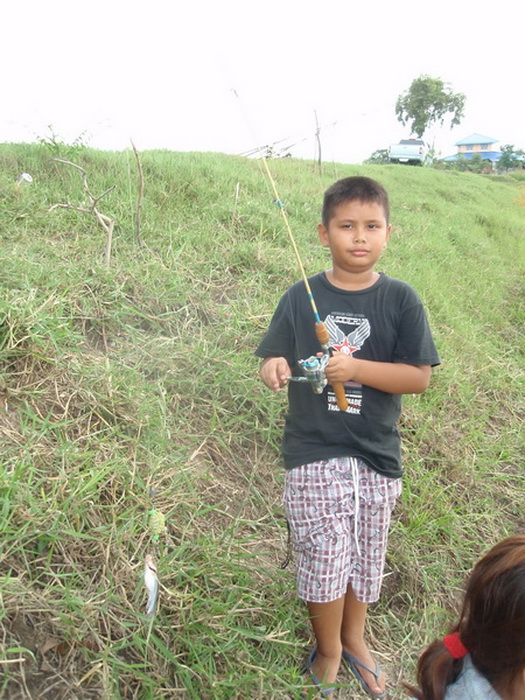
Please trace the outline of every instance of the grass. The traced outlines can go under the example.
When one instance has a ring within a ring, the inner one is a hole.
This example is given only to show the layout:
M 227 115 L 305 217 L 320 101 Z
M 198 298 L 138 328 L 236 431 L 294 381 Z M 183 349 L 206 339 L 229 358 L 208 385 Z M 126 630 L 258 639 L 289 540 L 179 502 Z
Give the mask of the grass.
M 79 173 L 55 161 L 45 145 L 0 146 L 0 286 L 0 542 L 0 696 L 12 698 L 120 698 L 265 699 L 293 697 L 300 686 L 298 667 L 311 640 L 302 604 L 294 597 L 293 566 L 281 571 L 287 541 L 280 503 L 282 475 L 278 448 L 286 399 L 268 393 L 259 382 L 253 351 L 281 294 L 299 274 L 278 211 L 257 162 L 216 154 L 142 153 L 145 189 L 141 249 L 135 233 L 137 178 L 133 154 L 74 149 L 67 157 L 86 169 L 91 190 L 97 195 L 116 185 L 99 203 L 99 209 L 116 220 L 110 267 L 104 264 L 105 235 L 93 216 L 66 209 L 48 211 L 57 202 L 85 205 Z M 414 284 L 425 301 L 443 362 L 425 395 L 405 398 L 402 422 L 405 467 L 404 490 L 392 530 L 383 596 L 370 612 L 369 637 L 393 684 L 392 698 L 405 697 L 395 683 L 412 677 L 419 649 L 445 629 L 461 591 L 463 579 L 481 553 L 506 534 L 523 530 L 523 282 L 525 189 L 523 180 L 392 166 L 331 165 L 322 176 L 309 163 L 285 160 L 270 163 L 308 272 L 325 268 L 328 260 L 315 235 L 322 192 L 337 177 L 360 173 L 378 178 L 391 192 L 394 232 L 381 268 Z M 161 584 L 160 605 L 153 622 L 145 618 L 144 557 L 150 551 L 156 556 Z M 152 506 L 165 515 L 166 529 L 156 541 L 148 521 Z M 360 698 L 357 685 L 341 674 L 344 698 Z M 34 176 L 31 186 L 16 187 L 16 179 L 24 170 Z

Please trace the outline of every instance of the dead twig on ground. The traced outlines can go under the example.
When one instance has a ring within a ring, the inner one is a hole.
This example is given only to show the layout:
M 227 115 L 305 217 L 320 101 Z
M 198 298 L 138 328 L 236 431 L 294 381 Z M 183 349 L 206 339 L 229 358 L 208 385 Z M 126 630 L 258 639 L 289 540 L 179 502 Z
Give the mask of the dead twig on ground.
M 131 143 L 137 162 L 139 173 L 139 192 L 137 206 L 137 241 L 140 248 L 144 247 L 143 246 L 142 242 L 141 229 L 141 219 L 143 196 L 144 182 L 143 175 L 143 171 L 141 162 L 140 155 L 132 140 Z
M 316 123 L 316 130 L 315 134 L 316 142 L 317 160 L 318 162 L 319 174 L 322 175 L 322 163 L 321 148 L 320 131 L 321 131 L 316 110 L 314 110 L 315 119 Z
M 49 212 L 57 208 L 64 208 L 82 212 L 84 213 L 93 214 L 106 233 L 105 260 L 106 267 L 110 266 L 113 232 L 115 224 L 115 220 L 99 211 L 97 207 L 100 200 L 116 187 L 113 185 L 97 197 L 91 193 L 88 185 L 87 174 L 84 168 L 70 161 L 59 158 L 54 158 L 55 161 L 74 167 L 82 173 L 83 183 L 83 189 L 92 204 L 90 208 L 76 206 L 70 203 L 58 203 L 50 207 Z

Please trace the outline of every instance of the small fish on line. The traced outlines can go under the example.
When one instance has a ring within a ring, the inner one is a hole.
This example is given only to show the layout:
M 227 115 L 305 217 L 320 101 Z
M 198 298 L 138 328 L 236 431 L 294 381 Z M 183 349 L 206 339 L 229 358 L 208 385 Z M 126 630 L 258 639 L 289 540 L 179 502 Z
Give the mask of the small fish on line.
M 148 598 L 146 611 L 146 615 L 150 617 L 154 613 L 159 591 L 159 580 L 157 574 L 157 568 L 153 557 L 148 553 L 145 558 L 144 575 L 144 581 L 148 594 Z

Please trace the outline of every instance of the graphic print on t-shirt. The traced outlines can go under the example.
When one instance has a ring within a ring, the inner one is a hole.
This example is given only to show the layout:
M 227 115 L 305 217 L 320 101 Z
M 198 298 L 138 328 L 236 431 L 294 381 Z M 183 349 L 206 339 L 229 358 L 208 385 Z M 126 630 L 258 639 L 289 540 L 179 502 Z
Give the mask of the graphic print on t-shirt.
M 325 325 L 329 333 L 331 346 L 334 350 L 350 355 L 359 350 L 370 335 L 371 330 L 369 321 L 366 317 L 345 313 L 331 313 L 325 319 Z M 354 382 L 344 382 L 346 397 L 349 407 L 347 413 L 361 414 L 362 398 L 362 385 Z M 335 395 L 329 388 L 328 393 L 328 411 L 339 411 Z

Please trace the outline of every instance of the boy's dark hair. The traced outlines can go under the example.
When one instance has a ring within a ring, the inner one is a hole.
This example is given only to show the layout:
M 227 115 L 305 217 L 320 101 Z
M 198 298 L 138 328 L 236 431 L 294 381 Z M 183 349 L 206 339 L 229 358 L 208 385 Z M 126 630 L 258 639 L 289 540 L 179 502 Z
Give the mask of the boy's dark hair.
M 383 186 L 378 182 L 370 178 L 362 176 L 352 176 L 340 180 L 331 185 L 325 192 L 322 211 L 322 222 L 324 226 L 328 227 L 330 221 L 334 214 L 336 208 L 343 203 L 357 200 L 361 202 L 375 202 L 383 207 L 387 224 L 389 225 L 390 211 L 388 194 Z

